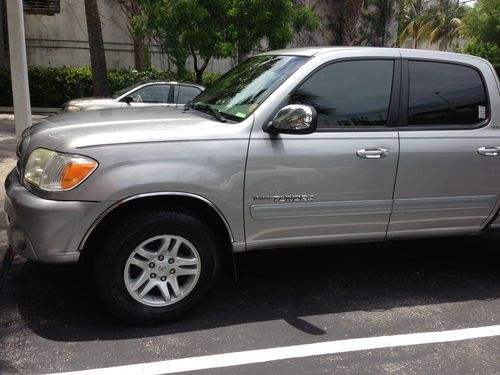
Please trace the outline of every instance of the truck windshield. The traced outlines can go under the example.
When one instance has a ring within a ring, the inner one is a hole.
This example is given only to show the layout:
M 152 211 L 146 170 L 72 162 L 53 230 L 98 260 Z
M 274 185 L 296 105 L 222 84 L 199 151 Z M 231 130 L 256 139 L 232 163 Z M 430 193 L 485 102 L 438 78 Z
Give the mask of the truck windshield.
M 226 118 L 239 122 L 246 118 L 280 85 L 292 74 L 305 63 L 307 57 L 291 56 L 256 56 L 249 59 L 228 72 L 203 92 L 189 105 L 194 108 L 208 113 L 207 107 L 217 111 Z

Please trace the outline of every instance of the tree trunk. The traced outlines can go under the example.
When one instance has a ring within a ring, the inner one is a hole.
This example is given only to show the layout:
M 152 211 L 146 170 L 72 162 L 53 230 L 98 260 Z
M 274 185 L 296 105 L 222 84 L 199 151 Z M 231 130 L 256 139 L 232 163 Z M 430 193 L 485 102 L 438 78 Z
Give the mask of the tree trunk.
M 143 26 L 137 28 L 134 24 L 134 19 L 138 18 L 143 20 L 143 8 L 141 2 L 137 0 L 130 0 L 126 1 L 122 0 L 120 3 L 124 12 L 128 19 L 128 25 L 127 27 L 129 35 L 133 43 L 134 55 L 134 68 L 139 71 L 144 71 L 146 58 L 145 53 L 145 36 Z
M 394 0 L 387 0 L 387 14 L 385 22 L 384 37 L 384 47 L 396 47 L 398 38 L 399 17 L 400 9 L 398 1 Z
M 238 64 L 240 64 L 245 61 L 248 57 L 248 55 L 243 52 L 239 45 L 238 46 L 238 51 L 237 60 Z
M 145 67 L 145 54 L 144 37 L 140 36 L 135 36 L 133 37 L 134 59 L 134 65 L 136 70 L 140 71 L 144 71 Z
M 203 84 L 203 74 L 210 60 L 210 57 L 204 59 L 202 64 L 201 67 L 198 67 L 198 57 L 196 53 L 192 48 L 191 51 L 191 55 L 192 53 L 194 67 L 196 78 L 196 83 Z
M 356 39 L 357 30 L 356 30 L 359 18 L 362 8 L 363 4 L 363 0 L 344 0 L 344 15 L 345 13 L 344 21 L 342 39 L 343 45 L 347 46 L 351 46 L 355 43 Z
M 104 97 L 109 95 L 109 88 L 107 78 L 107 71 L 103 41 L 100 17 L 96 0 L 85 0 L 85 7 L 89 44 L 90 55 L 92 74 L 94 95 L 98 97 Z
M 203 75 L 206 68 L 210 59 L 211 58 L 209 58 L 205 60 L 200 68 L 197 67 L 197 64 L 195 64 L 195 68 L 194 66 L 196 77 L 196 83 L 203 84 Z

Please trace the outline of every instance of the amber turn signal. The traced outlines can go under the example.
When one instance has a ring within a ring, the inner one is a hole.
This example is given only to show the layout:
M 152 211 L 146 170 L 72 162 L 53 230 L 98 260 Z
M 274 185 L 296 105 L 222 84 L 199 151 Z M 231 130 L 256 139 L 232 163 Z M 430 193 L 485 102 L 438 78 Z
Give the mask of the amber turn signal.
M 79 184 L 83 180 L 97 167 L 97 163 L 93 161 L 85 161 L 87 162 L 74 163 L 72 162 L 68 164 L 63 173 L 60 185 L 62 189 L 70 189 Z

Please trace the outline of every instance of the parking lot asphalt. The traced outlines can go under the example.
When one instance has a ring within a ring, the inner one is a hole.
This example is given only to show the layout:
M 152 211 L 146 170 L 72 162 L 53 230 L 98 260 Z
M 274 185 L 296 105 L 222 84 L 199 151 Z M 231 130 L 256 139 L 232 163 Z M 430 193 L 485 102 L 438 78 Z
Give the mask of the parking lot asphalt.
M 448 331 L 500 325 L 500 234 L 493 233 L 474 237 L 452 238 L 260 251 L 237 255 L 238 282 L 223 278 L 202 306 L 181 321 L 156 326 L 124 325 L 108 313 L 97 294 L 92 280 L 83 268 L 41 265 L 17 258 L 12 265 L 0 295 L 0 374 L 32 374 L 97 369 L 194 357 L 201 367 L 195 374 L 447 374 L 500 374 L 500 336 L 442 342 Z M 287 359 L 267 361 L 262 357 L 236 366 L 209 368 L 202 356 L 275 348 L 284 348 L 328 342 L 341 343 L 341 352 L 318 355 L 305 355 Z M 342 350 L 345 340 L 382 337 L 434 331 L 432 343 L 352 350 Z M 13 150 L 6 147 L 6 160 L 14 160 Z M 2 143 L 2 122 L 0 122 L 0 147 Z M 6 222 L 0 221 L 3 234 Z M 126 373 L 124 368 L 113 373 Z

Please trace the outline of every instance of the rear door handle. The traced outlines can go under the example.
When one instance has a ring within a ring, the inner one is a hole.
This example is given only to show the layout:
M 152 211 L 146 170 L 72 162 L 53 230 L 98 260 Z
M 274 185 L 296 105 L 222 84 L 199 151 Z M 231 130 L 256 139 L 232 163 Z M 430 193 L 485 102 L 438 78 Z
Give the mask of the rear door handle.
M 361 149 L 356 152 L 357 156 L 362 158 L 371 159 L 378 159 L 387 157 L 389 154 L 389 150 L 388 150 L 384 148 L 369 148 L 365 149 Z
M 482 147 L 477 150 L 478 154 L 485 156 L 499 156 L 500 154 L 500 147 L 496 146 L 491 146 L 489 147 Z

